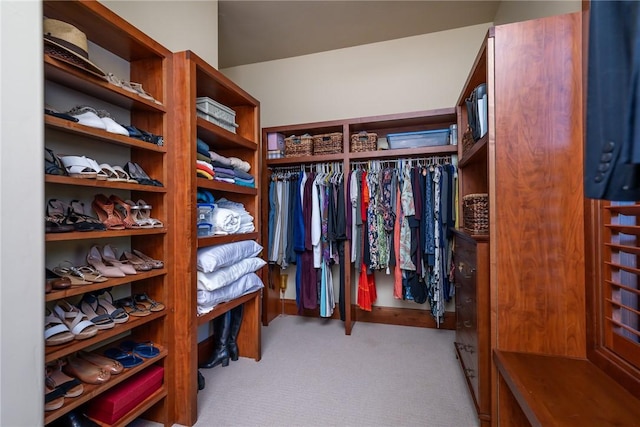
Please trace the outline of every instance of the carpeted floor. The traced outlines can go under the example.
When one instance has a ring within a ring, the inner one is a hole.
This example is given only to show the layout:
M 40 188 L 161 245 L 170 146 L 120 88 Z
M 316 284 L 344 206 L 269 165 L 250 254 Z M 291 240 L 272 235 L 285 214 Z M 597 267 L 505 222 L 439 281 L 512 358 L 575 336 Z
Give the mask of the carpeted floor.
M 258 363 L 251 359 L 242 359 L 227 366 L 201 370 L 206 379 L 206 388 L 198 394 L 198 420 L 196 427 L 217 426 L 396 426 L 461 427 L 478 426 L 472 402 L 454 352 L 454 331 L 384 325 L 360 322 L 355 324 L 351 336 L 345 336 L 342 321 L 288 316 L 280 316 L 263 329 L 262 360 Z

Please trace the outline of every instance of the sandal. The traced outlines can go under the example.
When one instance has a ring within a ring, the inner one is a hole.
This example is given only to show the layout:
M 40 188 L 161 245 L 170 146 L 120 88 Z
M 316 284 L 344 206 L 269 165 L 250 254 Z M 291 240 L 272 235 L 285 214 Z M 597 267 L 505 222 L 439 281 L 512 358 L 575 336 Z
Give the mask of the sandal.
M 49 199 L 46 210 L 45 223 L 45 232 L 70 232 L 75 230 L 74 226 L 68 219 L 66 213 L 66 207 L 64 203 L 56 199 Z
M 98 301 L 99 306 L 106 311 L 112 320 L 116 323 L 124 323 L 129 320 L 129 316 L 124 309 L 120 308 L 116 308 L 113 303 L 113 298 L 110 292 L 106 290 L 103 290 L 97 293 Z
M 45 344 L 48 346 L 59 345 L 67 343 L 74 340 L 74 336 L 60 318 L 54 314 L 47 308 L 45 311 Z
M 97 245 L 93 245 L 90 249 L 87 255 L 87 263 L 91 266 L 95 268 L 99 273 L 105 277 L 117 278 L 121 277 L 125 277 L 125 273 L 117 267 L 112 266 L 108 266 L 104 264 L 102 256 L 99 249 Z
M 72 398 L 80 396 L 84 391 L 83 385 L 77 378 L 73 378 L 65 374 L 62 370 L 62 368 L 65 363 L 57 359 L 53 364 L 48 365 L 46 370 L 48 383 L 55 389 L 59 389 L 64 393 L 64 397 Z
M 120 349 L 116 348 L 110 348 L 105 351 L 104 355 L 109 358 L 117 361 L 121 363 L 124 368 L 130 368 L 134 367 L 143 363 L 143 359 L 131 353 L 125 352 Z
M 115 206 L 112 201 L 102 194 L 96 194 L 92 203 L 92 207 L 98 216 L 99 220 L 106 226 L 107 230 L 124 230 L 125 226 L 120 218 L 115 213 Z
M 133 183 L 137 184 L 139 182 L 136 180 L 131 178 L 127 172 L 121 167 L 117 165 L 116 166 L 112 166 L 112 168 L 117 174 L 123 182 Z
M 134 299 L 137 303 L 145 306 L 149 311 L 154 312 L 161 311 L 165 309 L 165 305 L 152 299 L 145 293 L 144 293 L 134 295 Z
M 123 341 L 120 345 L 121 349 L 126 352 L 131 352 L 143 358 L 151 358 L 157 356 L 161 351 L 156 347 L 154 347 L 151 341 L 142 343 L 138 343 L 134 341 L 129 340 L 127 341 Z
M 70 281 L 72 286 L 75 286 L 91 284 L 92 282 L 85 280 L 84 274 L 69 261 L 64 261 L 63 264 L 53 268 L 52 271 L 55 274 L 61 277 L 66 278 Z
M 62 319 L 71 332 L 78 340 L 91 338 L 97 334 L 98 328 L 86 318 L 88 317 L 76 307 L 64 300 L 60 300 L 54 308 L 54 311 L 59 318 Z
M 107 312 L 103 309 L 99 315 L 100 307 L 98 300 L 93 294 L 85 294 L 82 299 L 79 308 L 96 327 L 101 330 L 114 328 L 115 324 L 114 321 Z
M 64 399 L 65 393 L 62 389 L 58 388 L 56 389 L 51 382 L 46 376 L 45 379 L 45 403 L 44 407 L 45 411 L 50 411 L 55 410 L 61 408 L 64 404 Z
M 112 194 L 109 199 L 114 205 L 116 207 L 116 211 L 120 218 L 126 229 L 137 229 L 141 228 L 140 224 L 137 222 L 131 209 L 131 205 L 127 203 L 117 196 Z M 140 214 L 136 213 L 136 217 Z
M 54 153 L 52 150 L 45 148 L 45 173 L 55 175 L 66 176 L 67 174 L 66 170 L 62 164 L 60 160 Z
M 106 163 L 104 163 L 99 165 L 101 169 L 107 176 L 106 180 L 112 182 L 124 182 L 128 181 L 126 179 L 122 179 L 112 166 Z
M 51 288 L 49 292 L 52 290 L 62 290 L 67 289 L 72 286 L 71 280 L 66 277 L 62 277 L 55 273 L 51 270 L 45 267 L 45 285 Z
M 68 156 L 61 156 L 60 158 L 67 172 L 70 177 L 103 180 L 107 180 L 107 175 L 103 172 L 98 164 L 95 160 L 82 156 L 66 155 Z
M 98 219 L 86 214 L 84 208 L 84 203 L 77 200 L 72 200 L 67 208 L 67 214 L 68 222 L 73 224 L 76 231 L 102 231 L 106 230 L 106 226 L 100 221 Z
M 146 219 L 141 218 L 140 213 L 140 207 L 133 201 L 128 199 L 124 202 L 129 205 L 132 216 L 140 228 L 154 228 L 154 223 Z
M 136 163 L 128 162 L 124 168 L 129 174 L 132 178 L 136 179 L 139 183 L 145 185 L 149 185 L 163 187 L 163 185 L 160 181 L 150 178 L 142 168 Z
M 85 280 L 95 283 L 101 283 L 107 281 L 107 277 L 103 276 L 101 273 L 91 266 L 87 265 L 77 267 L 77 270 L 83 274 Z
M 152 206 L 146 203 L 144 200 L 140 199 L 137 203 L 139 210 L 139 217 L 144 220 L 152 224 L 154 228 L 163 228 L 164 224 L 160 220 L 150 217 L 150 213 Z
M 115 305 L 125 310 L 129 316 L 140 317 L 148 316 L 152 313 L 142 305 L 136 303 L 134 299 L 130 297 L 120 299 L 114 302 Z
M 132 253 L 127 251 L 123 251 L 122 256 L 121 254 L 120 260 L 127 262 L 134 267 L 135 271 L 149 271 L 153 269 L 151 265 Z

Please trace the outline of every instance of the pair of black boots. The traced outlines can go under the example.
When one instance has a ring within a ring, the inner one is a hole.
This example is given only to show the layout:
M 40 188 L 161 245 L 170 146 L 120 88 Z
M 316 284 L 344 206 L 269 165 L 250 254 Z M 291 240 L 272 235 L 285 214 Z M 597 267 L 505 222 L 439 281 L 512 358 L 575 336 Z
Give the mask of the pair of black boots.
M 216 317 L 213 322 L 215 346 L 211 356 L 206 363 L 200 365 L 200 368 L 212 368 L 221 364 L 224 367 L 229 365 L 229 359 L 237 362 L 239 355 L 237 343 L 237 338 L 240 328 L 243 316 L 243 305 L 239 305 L 221 316 Z

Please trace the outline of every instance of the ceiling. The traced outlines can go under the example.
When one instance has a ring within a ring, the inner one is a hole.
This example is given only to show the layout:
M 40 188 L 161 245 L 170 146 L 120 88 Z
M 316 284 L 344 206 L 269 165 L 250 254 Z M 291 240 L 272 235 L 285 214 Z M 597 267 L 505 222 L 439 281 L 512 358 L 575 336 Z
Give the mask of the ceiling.
M 467 26 L 493 21 L 501 1 L 428 1 L 424 0 L 404 1 L 371 1 L 367 0 L 347 1 L 330 0 L 318 1 L 314 0 L 280 1 L 219 0 L 218 6 L 219 54 L 219 68 L 224 68 L 315 53 Z

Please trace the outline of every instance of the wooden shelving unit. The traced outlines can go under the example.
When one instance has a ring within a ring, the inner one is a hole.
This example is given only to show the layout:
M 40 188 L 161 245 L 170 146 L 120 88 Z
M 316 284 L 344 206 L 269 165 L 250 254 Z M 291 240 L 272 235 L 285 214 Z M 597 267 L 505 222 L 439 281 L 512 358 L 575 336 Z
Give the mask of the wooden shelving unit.
M 176 233 L 172 244 L 176 257 L 176 271 L 181 272 L 177 279 L 181 286 L 175 288 L 174 299 L 181 302 L 176 307 L 176 320 L 173 330 L 177 353 L 183 355 L 172 385 L 176 392 L 176 423 L 192 426 L 197 420 L 198 327 L 239 305 L 244 304 L 244 317 L 237 341 L 241 357 L 248 357 L 258 361 L 261 357 L 261 340 L 260 315 L 262 291 L 253 292 L 226 303 L 219 304 L 210 312 L 202 316 L 197 316 L 197 275 L 196 265 L 197 249 L 220 244 L 248 240 L 254 240 L 261 244 L 260 203 L 260 177 L 263 169 L 260 161 L 259 102 L 191 51 L 185 51 L 174 54 L 174 87 L 173 96 L 176 114 L 176 122 L 172 139 L 180 144 L 179 155 L 172 159 L 171 170 L 180 181 L 183 189 L 177 196 L 174 211 L 175 225 L 182 233 Z M 232 201 L 242 203 L 247 211 L 254 217 L 255 232 L 197 238 L 196 207 L 196 194 L 198 189 L 209 190 L 217 199 L 224 197 Z M 256 187 L 252 188 L 196 177 L 196 142 L 199 137 L 214 151 L 224 156 L 240 158 L 251 165 L 250 173 L 255 177 Z M 236 111 L 237 134 L 196 116 L 196 97 L 208 97 Z
M 95 153 L 110 151 L 122 166 L 129 161 L 139 163 L 148 175 L 164 183 L 164 188 L 128 183 L 92 180 L 50 175 L 45 175 L 45 198 L 61 194 L 81 200 L 88 209 L 95 194 L 113 192 L 134 200 L 143 199 L 153 206 L 153 217 L 164 221 L 165 227 L 160 229 L 51 233 L 44 236 L 46 253 L 45 264 L 52 269 L 59 258 L 68 259 L 75 265 L 86 264 L 85 255 L 92 245 L 117 242 L 120 249 L 137 249 L 149 256 L 164 261 L 164 268 L 125 277 L 49 293 L 45 298 L 48 308 L 63 299 L 75 304 L 84 293 L 111 289 L 130 294 L 145 293 L 151 298 L 164 304 L 166 309 L 141 318 L 133 317 L 111 329 L 100 330 L 96 336 L 85 340 L 75 340 L 63 345 L 45 347 L 44 363 L 56 362 L 81 350 L 99 352 L 108 346 L 118 345 L 111 341 L 124 338 L 140 342 L 151 342 L 161 350 L 159 355 L 145 360 L 143 364 L 114 375 L 107 383 L 100 386 L 84 384 L 85 393 L 75 398 L 67 398 L 60 409 L 44 412 L 44 423 L 48 425 L 73 410 L 81 409 L 109 389 L 124 382 L 151 365 L 160 365 L 165 369 L 164 385 L 118 421 L 117 425 L 125 425 L 139 416 L 169 426 L 173 421 L 173 390 L 166 385 L 172 377 L 172 345 L 169 333 L 173 307 L 170 290 L 173 268 L 168 244 L 170 232 L 168 209 L 173 188 L 167 172 L 167 159 L 175 148 L 156 145 L 50 116 L 45 116 L 45 145 L 56 145 L 55 152 L 93 157 Z M 44 56 L 45 102 L 53 102 L 48 98 L 82 98 L 83 103 L 99 102 L 101 107 L 126 112 L 131 124 L 157 135 L 169 135 L 170 126 L 168 98 L 172 53 L 96 1 L 43 1 L 43 16 L 70 23 L 85 33 L 89 41 L 99 46 L 115 59 L 128 63 L 129 74 L 118 77 L 141 83 L 160 103 L 152 102 L 49 56 Z M 83 144 L 73 143 L 81 139 Z

